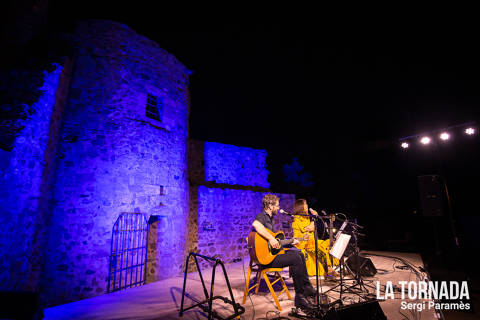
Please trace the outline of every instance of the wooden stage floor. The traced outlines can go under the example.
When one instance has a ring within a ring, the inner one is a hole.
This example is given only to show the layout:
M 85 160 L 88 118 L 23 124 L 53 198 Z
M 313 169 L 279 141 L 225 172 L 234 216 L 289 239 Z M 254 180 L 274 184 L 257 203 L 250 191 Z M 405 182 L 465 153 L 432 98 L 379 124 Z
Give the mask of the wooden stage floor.
M 45 309 L 45 319 L 144 319 L 179 319 L 178 312 L 181 304 L 183 280 L 183 275 L 130 289 Z M 407 269 L 399 269 L 403 263 L 390 257 L 368 256 L 379 271 L 374 277 L 364 278 L 364 283 L 372 287 L 366 287 L 372 295 L 376 296 L 377 280 L 381 286 L 389 281 L 397 285 L 399 281 L 420 281 L 412 271 Z M 266 286 L 262 286 L 258 295 L 251 294 L 244 306 L 246 310 L 240 319 L 250 319 L 265 318 L 274 316 L 277 309 L 272 298 Z M 243 261 L 225 265 L 236 303 L 242 302 L 245 279 L 248 267 L 249 257 Z M 390 299 L 380 302 L 380 306 L 388 319 L 414 319 L 413 310 L 401 310 L 401 304 L 400 293 L 395 293 L 396 299 Z M 200 279 L 197 272 L 188 274 L 186 291 L 189 297 L 184 300 L 186 308 L 194 303 L 192 299 L 201 301 L 205 299 Z M 424 266 L 420 254 L 412 253 L 376 252 L 370 251 L 361 254 L 370 253 L 396 257 L 404 259 L 417 268 Z M 214 294 L 230 298 L 221 268 L 217 266 Z M 288 299 L 285 293 L 279 297 L 282 310 L 279 315 L 286 317 L 293 307 L 293 301 Z M 205 315 L 201 309 L 197 307 L 185 312 L 182 319 L 206 319 Z M 218 300 L 214 304 L 214 309 L 220 314 L 225 316 L 233 313 L 233 308 Z M 437 319 L 434 308 L 427 309 L 417 314 L 423 320 Z M 344 304 L 358 302 L 360 297 L 351 293 L 342 295 Z M 210 290 L 211 269 L 202 271 L 208 290 Z M 284 274 L 287 285 L 294 297 L 292 278 L 288 278 L 287 267 Z M 322 281 L 322 291 L 325 291 L 337 283 Z M 327 293 L 331 301 L 339 299 L 339 293 L 332 291 Z M 315 287 L 315 277 L 309 278 Z M 412 302 L 408 300 L 408 295 L 405 301 Z

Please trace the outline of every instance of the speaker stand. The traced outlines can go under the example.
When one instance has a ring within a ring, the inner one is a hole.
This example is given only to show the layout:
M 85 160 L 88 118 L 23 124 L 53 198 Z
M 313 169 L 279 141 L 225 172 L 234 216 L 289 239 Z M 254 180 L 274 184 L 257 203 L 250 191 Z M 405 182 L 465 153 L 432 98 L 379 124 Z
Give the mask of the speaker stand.
M 340 296 L 339 295 L 339 300 L 343 302 L 343 294 L 348 292 L 349 293 L 355 294 L 362 298 L 364 298 L 360 295 L 361 291 L 356 293 L 354 290 L 349 290 L 354 286 L 348 286 L 343 282 L 346 280 L 356 280 L 354 279 L 345 279 L 344 280 L 343 275 L 345 272 L 345 264 L 344 257 L 343 255 L 339 261 L 339 262 L 340 283 L 326 291 L 325 290 L 325 294 L 331 291 L 338 292 Z
M 361 269 L 363 264 L 359 266 L 360 260 L 360 252 L 357 241 L 357 238 L 354 234 L 354 247 L 353 254 L 349 255 L 357 257 L 355 261 L 356 266 L 354 267 L 355 271 L 351 270 L 347 263 L 347 267 L 354 278 L 352 279 L 355 283 L 345 289 L 350 293 L 354 293 L 360 296 L 361 292 L 368 297 L 370 295 L 370 291 L 367 287 L 371 289 L 376 290 L 374 286 L 367 284 L 365 284 L 361 275 Z M 360 290 L 356 292 L 353 289 Z M 367 298 L 363 297 L 362 298 L 367 300 Z

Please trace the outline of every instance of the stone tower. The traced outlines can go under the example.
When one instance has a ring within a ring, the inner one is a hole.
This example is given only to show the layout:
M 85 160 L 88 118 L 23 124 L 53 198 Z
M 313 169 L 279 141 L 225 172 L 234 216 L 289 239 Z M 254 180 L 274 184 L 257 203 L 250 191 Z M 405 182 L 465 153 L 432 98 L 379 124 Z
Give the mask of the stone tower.
M 57 304 L 61 296 L 63 301 L 72 301 L 104 293 L 107 286 L 108 268 L 113 224 L 122 212 L 142 212 L 147 218 L 153 214 L 165 217 L 161 222 L 169 231 L 168 236 L 157 238 L 157 252 L 166 254 L 156 257 L 159 266 L 158 279 L 179 274 L 183 263 L 184 254 L 167 254 L 171 252 L 183 253 L 185 249 L 186 229 L 188 214 L 188 185 L 186 176 L 189 102 L 188 91 L 188 71 L 175 57 L 159 47 L 156 43 L 136 33 L 124 25 L 108 21 L 87 21 L 78 25 L 75 64 L 63 121 L 63 128 L 60 139 L 54 196 L 55 202 L 52 215 L 43 288 L 55 291 L 47 293 L 49 304 Z
M 266 151 L 211 142 L 189 140 L 188 126 L 189 114 L 188 70 L 173 56 L 148 39 L 119 23 L 101 20 L 91 20 L 80 23 L 74 35 L 66 35 L 64 40 L 73 46 L 57 60 L 49 58 L 34 69 L 0 71 L 0 85 L 10 98 L 0 100 L 0 124 L 0 239 L 0 290 L 40 292 L 43 308 L 107 293 L 113 226 L 122 212 L 141 213 L 150 220 L 148 246 L 147 283 L 179 275 L 182 271 L 188 251 L 218 257 L 227 264 L 247 256 L 245 240 L 255 215 L 261 211 L 261 197 L 270 192 L 266 164 Z M 278 194 L 282 207 L 290 211 L 295 200 L 295 195 Z M 276 228 L 280 229 L 289 223 L 285 217 L 279 217 Z

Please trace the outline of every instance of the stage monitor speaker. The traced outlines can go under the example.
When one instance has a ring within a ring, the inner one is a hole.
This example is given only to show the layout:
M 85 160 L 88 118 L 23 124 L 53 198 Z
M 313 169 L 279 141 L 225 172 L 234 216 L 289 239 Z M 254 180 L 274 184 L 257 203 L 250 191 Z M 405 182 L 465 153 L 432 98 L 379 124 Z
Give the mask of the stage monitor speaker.
M 441 177 L 437 175 L 425 175 L 421 176 L 418 176 L 418 181 L 420 197 L 421 206 L 422 206 L 423 215 L 429 217 L 440 216 L 444 216 L 444 196 L 443 198 L 444 190 L 443 183 Z
M 364 257 L 360 255 L 352 255 L 347 259 L 346 263 L 350 270 L 356 274 L 360 273 L 360 276 L 365 276 L 369 277 L 373 276 L 377 273 L 377 269 L 376 268 L 371 260 L 371 259 Z
M 367 301 L 343 306 L 338 308 L 331 308 L 321 320 L 356 320 L 360 319 L 365 320 L 385 320 L 387 319 L 377 300 Z

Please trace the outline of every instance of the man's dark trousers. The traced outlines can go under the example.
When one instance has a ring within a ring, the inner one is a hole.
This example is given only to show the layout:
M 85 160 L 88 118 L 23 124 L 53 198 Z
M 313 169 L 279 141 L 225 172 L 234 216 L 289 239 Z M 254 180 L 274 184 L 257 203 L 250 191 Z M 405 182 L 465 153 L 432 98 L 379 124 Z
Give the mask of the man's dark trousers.
M 309 280 L 304 256 L 301 252 L 295 249 L 286 250 L 285 254 L 281 254 L 276 257 L 271 263 L 264 266 L 267 268 L 281 268 L 291 266 L 291 274 L 293 279 L 294 285 L 294 289 L 296 294 L 303 294 L 305 286 L 312 286 Z

